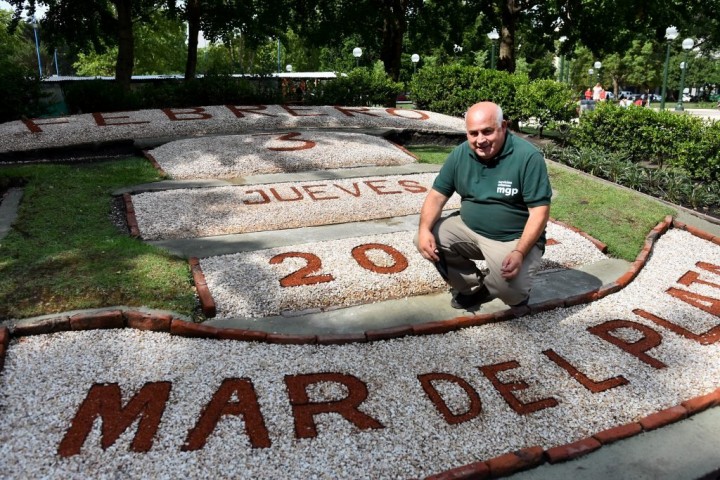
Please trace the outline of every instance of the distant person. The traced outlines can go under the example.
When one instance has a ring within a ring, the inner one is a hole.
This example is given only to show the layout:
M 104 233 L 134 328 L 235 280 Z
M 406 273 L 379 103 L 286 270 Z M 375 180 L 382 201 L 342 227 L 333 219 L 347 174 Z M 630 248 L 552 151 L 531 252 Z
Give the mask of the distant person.
M 601 83 L 598 82 L 593 88 L 593 100 L 598 101 L 602 100 L 601 99 L 601 94 L 603 94 L 602 97 L 604 100 L 604 90 L 601 84 Z
M 620 95 L 619 100 L 619 105 L 624 108 L 625 108 L 631 105 L 632 104 L 631 100 L 624 95 Z
M 584 93 L 586 101 L 587 100 L 591 100 L 593 97 L 593 92 L 589 86 L 588 88 Z
M 636 106 L 638 106 L 642 107 L 643 105 L 644 99 L 643 101 L 642 97 L 643 96 L 639 97 L 632 103 Z
M 422 257 L 433 262 L 440 274 L 457 293 L 450 303 L 453 308 L 468 309 L 497 297 L 510 306 L 527 305 L 534 273 L 538 270 L 545 247 L 545 229 L 549 217 L 552 192 L 543 155 L 533 145 L 509 132 L 501 108 L 492 102 L 481 102 L 470 107 L 465 116 L 467 140 L 453 150 L 443 165 L 422 207 L 415 244 Z M 461 197 L 460 211 L 442 218 L 443 207 L 455 192 Z M 488 274 L 479 270 L 473 260 L 486 260 Z

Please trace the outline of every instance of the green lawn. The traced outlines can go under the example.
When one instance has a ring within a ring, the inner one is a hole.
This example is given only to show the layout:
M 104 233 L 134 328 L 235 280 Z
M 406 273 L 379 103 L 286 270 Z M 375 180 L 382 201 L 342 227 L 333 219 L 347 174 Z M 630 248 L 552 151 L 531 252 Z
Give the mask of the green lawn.
M 172 310 L 185 315 L 193 314 L 196 304 L 187 260 L 172 257 L 163 251 L 121 233 L 110 220 L 111 192 L 119 187 L 158 180 L 158 174 L 147 161 L 139 158 L 80 165 L 32 165 L 0 168 L 0 178 L 22 179 L 26 184 L 17 219 L 12 230 L 0 243 L 0 319 L 27 317 L 76 309 L 126 305 Z
M 25 189 L 17 220 L 8 236 L 0 241 L 0 319 L 21 318 L 79 309 L 112 306 L 144 307 L 170 310 L 182 315 L 193 316 L 197 315 L 197 305 L 187 261 L 170 255 L 163 250 L 129 237 L 115 226 L 111 219 L 112 192 L 122 187 L 160 180 L 158 174 L 147 161 L 140 157 L 78 165 L 23 165 L 0 168 L 0 185 L 24 182 Z M 559 167 L 551 166 L 550 173 L 555 195 L 551 216 L 577 227 L 609 245 L 610 255 L 632 261 L 641 248 L 646 234 L 672 210 L 660 203 Z M 443 163 L 450 147 L 418 147 L 408 148 L 427 163 Z

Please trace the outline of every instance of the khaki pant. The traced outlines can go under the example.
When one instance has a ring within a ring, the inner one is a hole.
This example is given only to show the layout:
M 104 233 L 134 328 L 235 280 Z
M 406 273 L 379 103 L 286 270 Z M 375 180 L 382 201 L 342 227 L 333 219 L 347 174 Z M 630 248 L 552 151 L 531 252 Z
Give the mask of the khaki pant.
M 516 246 L 518 241 L 501 242 L 489 239 L 476 233 L 464 224 L 458 213 L 440 219 L 434 226 L 433 231 L 441 260 L 441 265 L 435 264 L 439 271 L 452 287 L 461 293 L 466 294 L 474 292 L 484 284 L 492 295 L 509 305 L 515 305 L 527 299 L 532 286 L 532 277 L 539 267 L 543 252 L 536 244 L 524 259 L 519 273 L 514 279 L 507 280 L 501 276 L 501 268 L 503 260 Z M 485 276 L 481 273 L 473 260 L 485 260 L 490 272 Z M 417 234 L 414 242 L 417 247 Z

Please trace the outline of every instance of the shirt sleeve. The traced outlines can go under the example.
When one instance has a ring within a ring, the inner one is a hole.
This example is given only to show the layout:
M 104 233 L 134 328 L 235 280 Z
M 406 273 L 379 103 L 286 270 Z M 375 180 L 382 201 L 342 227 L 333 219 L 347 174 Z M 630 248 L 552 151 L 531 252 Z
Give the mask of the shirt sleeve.
M 525 173 L 523 180 L 523 186 L 522 193 L 525 204 L 529 207 L 533 207 L 547 205 L 551 204 L 552 191 L 544 157 L 539 151 L 531 156 L 526 166 Z
M 459 147 L 453 150 L 448 157 L 443 165 L 434 182 L 432 188 L 446 197 L 451 197 L 455 192 L 455 183 L 454 179 Z

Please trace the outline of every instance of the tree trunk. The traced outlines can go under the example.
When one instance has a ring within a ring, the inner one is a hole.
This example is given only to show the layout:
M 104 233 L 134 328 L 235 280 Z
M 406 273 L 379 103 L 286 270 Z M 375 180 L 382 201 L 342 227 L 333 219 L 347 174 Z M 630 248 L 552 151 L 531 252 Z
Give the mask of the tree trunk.
M 118 17 L 118 56 L 116 64 L 116 72 L 115 79 L 125 90 L 129 90 L 130 86 L 134 63 L 134 41 L 132 25 L 132 0 L 114 0 L 113 2 L 116 8 Z
M 380 5 L 383 15 L 382 44 L 380 57 L 384 64 L 385 71 L 390 78 L 395 82 L 399 79 L 401 64 L 402 46 L 404 34 L 407 27 L 406 14 L 408 0 L 383 0 Z M 393 94 L 393 98 L 388 97 L 385 106 L 394 107 L 396 98 Z
M 498 70 L 503 70 L 514 74 L 516 68 L 515 49 L 515 38 L 518 18 L 521 10 L 515 0 L 502 0 L 501 19 L 502 23 L 500 35 L 500 43 L 497 67 Z
M 186 7 L 187 11 L 188 31 L 188 49 L 185 72 L 185 80 L 188 81 L 194 79 L 196 75 L 198 42 L 200 27 L 200 0 L 187 0 Z

